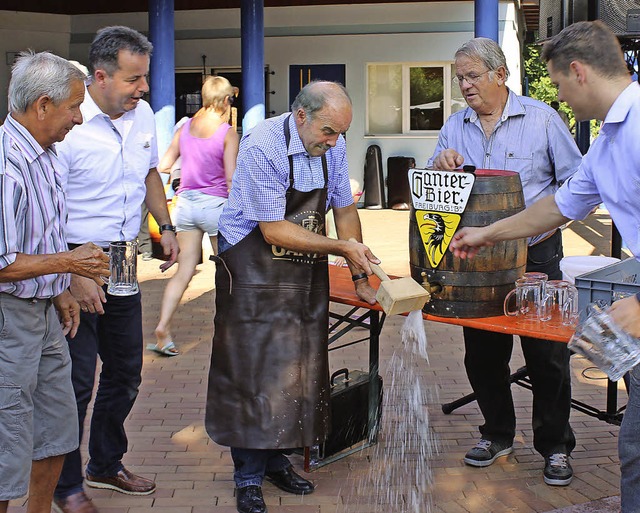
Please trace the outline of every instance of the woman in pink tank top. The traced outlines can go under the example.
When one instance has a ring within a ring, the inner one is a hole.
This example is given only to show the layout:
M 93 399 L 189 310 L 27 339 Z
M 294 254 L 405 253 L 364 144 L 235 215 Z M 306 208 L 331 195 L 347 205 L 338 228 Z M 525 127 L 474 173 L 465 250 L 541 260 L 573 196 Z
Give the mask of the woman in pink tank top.
M 206 232 L 209 236 L 214 254 L 217 253 L 218 220 L 223 207 L 226 202 L 236 164 L 239 141 L 238 133 L 229 124 L 234 95 L 234 89 L 226 78 L 219 76 L 210 76 L 205 81 L 202 88 L 203 107 L 176 132 L 169 148 L 163 157 L 158 168 L 159 172 L 169 172 L 177 159 L 181 158 L 180 186 L 177 191 L 178 199 L 174 215 L 180 252 L 178 256 L 178 271 L 168 282 L 163 297 L 159 321 L 155 330 L 156 344 L 149 344 L 147 348 L 164 355 L 171 356 L 179 354 L 170 331 L 171 320 L 193 276 L 202 253 L 202 239 Z

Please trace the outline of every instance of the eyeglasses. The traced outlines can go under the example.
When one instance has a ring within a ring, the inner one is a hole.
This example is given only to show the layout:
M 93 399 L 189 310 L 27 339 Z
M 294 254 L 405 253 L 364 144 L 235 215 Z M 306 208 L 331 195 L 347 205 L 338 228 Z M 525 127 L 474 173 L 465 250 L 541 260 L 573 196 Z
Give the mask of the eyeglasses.
M 472 73 L 465 75 L 458 75 L 452 78 L 453 83 L 461 85 L 464 80 L 470 85 L 475 85 L 480 79 L 484 75 L 490 72 L 491 70 L 486 71 L 478 74 Z

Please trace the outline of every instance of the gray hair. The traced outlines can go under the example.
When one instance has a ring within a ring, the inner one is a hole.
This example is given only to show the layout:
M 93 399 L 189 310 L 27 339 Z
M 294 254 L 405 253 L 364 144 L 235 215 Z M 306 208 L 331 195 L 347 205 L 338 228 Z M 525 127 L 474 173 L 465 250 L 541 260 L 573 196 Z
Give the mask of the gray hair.
M 331 101 L 338 100 L 346 101 L 350 105 L 352 104 L 351 99 L 345 87 L 340 83 L 328 81 L 314 80 L 302 88 L 296 97 L 291 108 L 293 113 L 301 107 L 312 120 L 317 112 L 324 108 L 327 103 Z
M 100 29 L 97 33 L 90 47 L 88 67 L 92 76 L 98 68 L 104 69 L 110 77 L 119 69 L 118 62 L 118 55 L 121 50 L 125 50 L 134 54 L 145 55 L 152 55 L 153 46 L 144 35 L 137 31 L 125 26 L 110 26 Z
M 614 33 L 601 20 L 590 22 L 577 22 L 565 28 L 558 34 L 544 44 L 541 57 L 546 62 L 553 60 L 553 69 L 566 75 L 569 71 L 570 64 L 574 61 L 580 61 L 590 66 L 603 76 L 610 78 L 628 76 L 629 72 L 623 54 L 620 43 Z
M 36 53 L 30 50 L 21 53 L 12 68 L 12 75 L 8 90 L 9 111 L 15 113 L 25 113 L 30 105 L 36 102 L 40 97 L 45 96 L 49 97 L 53 103 L 57 105 L 69 98 L 71 83 L 77 80 L 83 81 L 86 77 L 83 73 L 67 60 L 48 52 Z
M 463 44 L 455 53 L 455 59 L 459 56 L 465 56 L 470 59 L 480 60 L 489 71 L 495 71 L 500 67 L 504 67 L 506 71 L 506 76 L 508 79 L 509 71 L 505 56 L 499 45 L 494 40 L 483 37 L 477 37 Z

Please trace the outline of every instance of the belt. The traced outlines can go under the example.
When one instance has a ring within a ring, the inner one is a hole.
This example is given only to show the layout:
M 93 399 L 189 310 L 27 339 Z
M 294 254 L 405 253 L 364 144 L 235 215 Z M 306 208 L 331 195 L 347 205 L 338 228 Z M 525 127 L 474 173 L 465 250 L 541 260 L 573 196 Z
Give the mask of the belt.
M 13 299 L 19 300 L 30 304 L 43 303 L 51 302 L 53 300 L 50 298 L 40 298 L 36 297 L 26 298 L 16 296 L 7 292 L 3 292 L 1 293 Z
M 558 228 L 543 238 L 535 242 L 537 243 L 534 244 L 529 246 L 529 247 L 533 247 L 545 241 L 546 241 L 561 231 Z
M 69 250 L 73 250 L 83 245 L 84 244 L 68 243 L 67 243 Z M 101 249 L 105 252 L 109 252 L 109 247 L 101 247 Z

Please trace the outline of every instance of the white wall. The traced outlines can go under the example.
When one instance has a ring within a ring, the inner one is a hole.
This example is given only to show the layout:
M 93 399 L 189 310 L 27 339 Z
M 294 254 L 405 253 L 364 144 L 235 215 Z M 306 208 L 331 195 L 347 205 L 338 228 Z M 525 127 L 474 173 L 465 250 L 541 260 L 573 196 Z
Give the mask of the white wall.
M 2 91 L 0 103 L 0 119 L 4 120 L 7 113 L 7 107 L 6 92 L 8 87 L 12 63 L 7 62 L 10 57 L 6 54 L 31 49 L 35 51 L 43 51 L 47 50 L 64 57 L 68 57 L 69 49 L 71 25 L 69 16 L 7 11 L 0 11 L 0 91 Z
M 504 29 L 500 35 L 500 43 L 509 67 L 510 75 L 507 85 L 518 94 L 522 94 L 522 87 L 521 78 L 524 72 L 523 47 L 524 49 L 524 34 L 522 29 L 517 25 L 518 15 L 514 4 L 503 4 L 504 14 Z
M 275 74 L 270 77 L 269 88 L 274 91 L 269 108 L 278 114 L 289 110 L 289 64 L 346 64 L 346 84 L 354 103 L 354 117 L 348 136 L 348 156 L 352 178 L 362 181 L 365 153 L 369 145 L 378 144 L 382 149 L 385 168 L 387 157 L 397 155 L 414 156 L 419 166 L 423 165 L 435 147 L 437 136 L 407 136 L 365 137 L 366 79 L 366 65 L 370 62 L 400 62 L 451 61 L 455 50 L 464 42 L 473 37 L 473 21 L 474 3 L 470 2 L 443 2 L 355 5 L 318 6 L 265 8 L 265 62 Z M 217 10 L 179 11 L 175 14 L 176 43 L 175 48 L 176 67 L 202 67 L 202 55 L 206 55 L 207 67 L 240 67 L 240 9 L 218 9 Z M 114 24 L 125 24 L 144 32 L 148 32 L 148 17 L 146 13 L 101 15 L 78 15 L 69 17 L 71 35 L 70 46 L 59 53 L 85 63 L 89 45 L 97 28 Z M 510 86 L 519 93 L 521 60 L 516 9 L 511 1 L 499 4 L 500 39 L 511 69 Z

